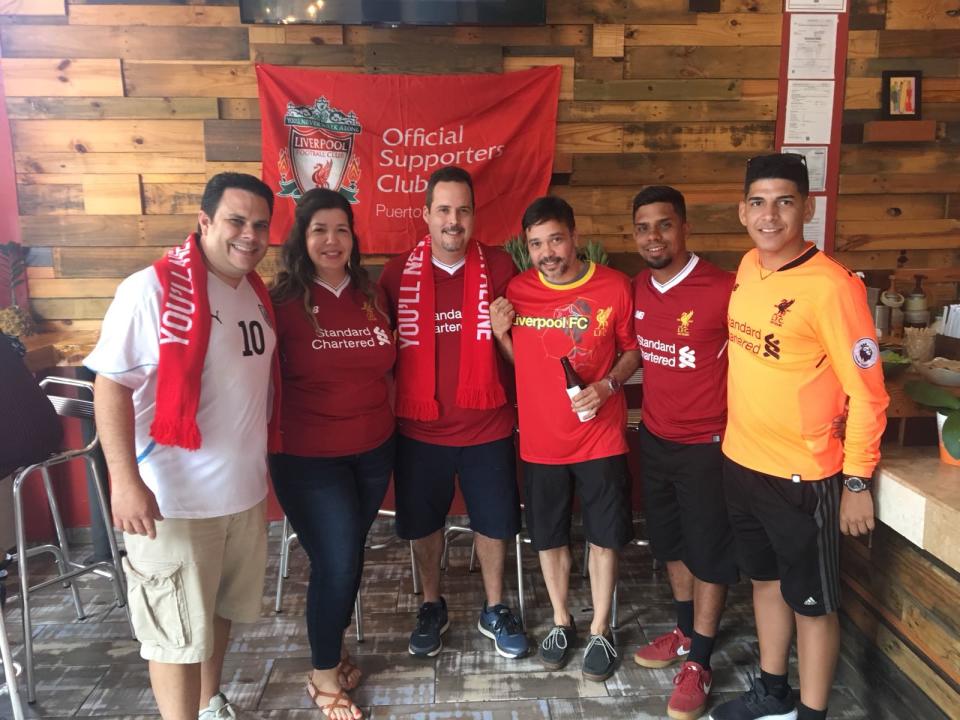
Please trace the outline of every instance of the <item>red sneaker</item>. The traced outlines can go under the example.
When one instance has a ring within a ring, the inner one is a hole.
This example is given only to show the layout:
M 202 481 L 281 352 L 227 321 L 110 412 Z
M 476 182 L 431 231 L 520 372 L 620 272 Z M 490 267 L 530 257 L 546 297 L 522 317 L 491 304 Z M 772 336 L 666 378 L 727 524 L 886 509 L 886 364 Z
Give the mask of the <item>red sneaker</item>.
M 696 662 L 686 661 L 673 680 L 675 687 L 667 706 L 667 714 L 676 720 L 697 720 L 705 711 L 712 681 L 712 673 Z
M 689 654 L 691 646 L 691 640 L 683 635 L 678 627 L 670 632 L 655 638 L 652 642 L 636 651 L 634 658 L 638 665 L 649 668 L 663 668 L 682 660 Z

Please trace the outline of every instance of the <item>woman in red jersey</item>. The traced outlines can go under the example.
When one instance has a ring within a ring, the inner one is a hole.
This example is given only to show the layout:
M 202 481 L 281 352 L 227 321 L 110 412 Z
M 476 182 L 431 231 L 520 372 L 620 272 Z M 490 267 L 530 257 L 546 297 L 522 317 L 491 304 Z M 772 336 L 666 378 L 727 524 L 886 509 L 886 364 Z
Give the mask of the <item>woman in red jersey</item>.
M 390 374 L 397 354 L 382 289 L 371 281 L 361 264 L 351 205 L 339 192 L 314 188 L 303 195 L 297 206 L 294 225 L 282 249 L 282 265 L 271 294 L 276 313 L 282 377 L 282 452 L 271 456 L 271 475 L 278 499 L 310 560 L 310 578 L 307 592 L 306 619 L 314 669 L 307 679 L 307 692 L 326 717 L 335 720 L 353 720 L 363 715 L 346 693 L 359 683 L 361 674 L 343 649 L 343 638 L 361 580 L 365 538 L 383 500 L 393 467 L 395 422 L 389 399 Z

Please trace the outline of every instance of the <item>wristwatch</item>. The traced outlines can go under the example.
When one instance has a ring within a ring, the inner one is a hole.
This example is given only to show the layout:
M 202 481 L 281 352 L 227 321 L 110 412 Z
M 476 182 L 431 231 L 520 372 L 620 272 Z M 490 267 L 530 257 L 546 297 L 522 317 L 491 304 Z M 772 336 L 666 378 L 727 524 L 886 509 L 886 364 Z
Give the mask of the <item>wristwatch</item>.
M 605 378 L 612 394 L 616 394 L 620 390 L 622 386 L 621 382 L 611 375 L 607 375 Z
M 846 489 L 853 493 L 859 493 L 865 491 L 870 490 L 872 482 L 871 478 L 864 478 L 852 475 L 843 475 L 843 482 Z

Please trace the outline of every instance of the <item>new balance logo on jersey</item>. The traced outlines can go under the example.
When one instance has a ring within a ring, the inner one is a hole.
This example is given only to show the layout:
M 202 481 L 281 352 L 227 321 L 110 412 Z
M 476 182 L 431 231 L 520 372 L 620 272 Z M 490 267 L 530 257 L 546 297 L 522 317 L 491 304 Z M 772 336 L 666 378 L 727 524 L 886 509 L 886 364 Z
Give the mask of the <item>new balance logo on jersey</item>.
M 635 317 L 636 319 L 643 320 L 645 316 L 645 312 L 642 310 L 636 310 L 635 313 Z
M 763 357 L 771 357 L 776 360 L 780 360 L 780 340 L 775 338 L 775 334 L 771 333 L 764 336 L 764 350 Z
M 688 346 L 684 346 L 678 349 L 679 368 L 696 368 L 696 358 L 695 351 Z

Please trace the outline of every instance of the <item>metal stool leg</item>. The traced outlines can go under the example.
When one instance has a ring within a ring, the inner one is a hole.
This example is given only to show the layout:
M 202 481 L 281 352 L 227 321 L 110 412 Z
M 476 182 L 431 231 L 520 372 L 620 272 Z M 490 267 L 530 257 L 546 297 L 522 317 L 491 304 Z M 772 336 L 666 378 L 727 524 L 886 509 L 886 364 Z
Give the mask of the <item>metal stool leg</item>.
M 358 591 L 355 601 L 354 611 L 356 628 L 356 634 L 357 642 L 360 643 L 364 642 L 363 611 L 361 593 Z
M 471 546 L 471 552 L 468 570 L 471 573 L 475 571 L 476 563 L 476 540 L 474 539 Z
M 75 566 L 70 555 L 69 547 L 57 500 L 53 488 L 50 472 L 46 467 L 41 467 L 41 473 L 50 511 L 54 525 L 58 543 L 61 553 L 61 558 L 59 558 L 60 574 L 63 575 L 74 569 Z M 78 620 L 85 620 L 85 615 L 76 582 L 66 581 L 63 586 L 70 588 L 73 601 Z
M 520 532 L 515 537 L 516 567 L 518 590 L 518 599 L 520 618 L 525 629 L 527 627 L 525 619 L 525 593 L 523 577 L 522 556 L 522 548 L 523 542 Z
M 280 558 L 274 609 L 275 613 L 282 613 L 282 607 L 283 585 L 285 579 L 289 574 L 289 557 L 290 545 L 295 535 L 290 533 L 289 520 L 285 515 L 282 527 L 281 547 Z
M 409 543 L 410 547 L 410 555 L 412 579 L 412 586 L 413 594 L 418 595 L 422 593 L 422 588 L 418 572 L 418 567 L 412 539 Z
M 6 630 L 2 606 L 0 609 L 0 659 L 3 663 L 7 693 L 11 703 L 14 720 L 24 720 L 23 710 L 20 698 L 16 669 L 13 661 Z
M 96 499 L 100 510 L 100 514 L 104 527 L 113 565 L 112 579 L 118 607 L 123 607 L 132 633 L 134 632 L 126 595 L 126 584 L 119 550 L 114 532 L 111 524 L 107 498 L 97 465 L 93 458 L 88 457 L 87 461 L 93 477 Z
M 27 558 L 27 548 L 20 484 L 16 481 L 22 478 L 17 477 L 14 482 L 13 492 L 14 496 L 15 529 L 17 548 L 18 576 L 20 587 L 21 618 L 23 634 L 27 699 L 28 703 L 34 703 L 36 699 L 33 657 L 32 628 L 30 612 L 29 591 L 29 578 Z
M 615 630 L 618 629 L 618 584 L 615 584 L 612 596 L 611 621 L 611 629 Z

